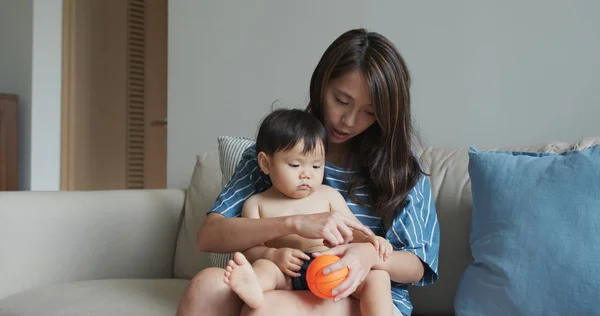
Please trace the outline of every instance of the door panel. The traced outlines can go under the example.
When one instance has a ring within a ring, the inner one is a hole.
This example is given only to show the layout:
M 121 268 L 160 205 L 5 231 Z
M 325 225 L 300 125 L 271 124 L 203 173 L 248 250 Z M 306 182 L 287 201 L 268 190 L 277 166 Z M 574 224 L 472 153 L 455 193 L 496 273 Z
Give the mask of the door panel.
M 146 143 L 145 148 L 144 181 L 145 189 L 166 188 L 167 140 L 167 74 L 168 48 L 167 42 L 168 34 L 168 4 L 166 0 L 145 0 L 145 29 L 146 33 L 145 42 L 146 46 L 145 101 L 145 135 Z
M 167 71 L 167 0 L 65 0 L 67 13 L 65 17 L 65 61 L 63 86 L 63 141 L 62 188 L 66 190 L 93 190 L 166 188 L 166 127 L 150 125 L 152 121 L 165 119 L 166 115 Z

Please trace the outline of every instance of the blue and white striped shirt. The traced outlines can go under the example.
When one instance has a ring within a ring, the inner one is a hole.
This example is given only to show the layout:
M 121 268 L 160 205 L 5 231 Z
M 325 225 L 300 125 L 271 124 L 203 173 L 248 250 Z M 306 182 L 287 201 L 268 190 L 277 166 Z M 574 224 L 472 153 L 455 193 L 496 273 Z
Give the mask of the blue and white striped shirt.
M 423 278 L 416 284 L 421 286 L 433 284 L 438 278 L 439 229 L 435 205 L 432 199 L 430 184 L 426 176 L 422 175 L 417 184 L 409 193 L 406 206 L 393 221 L 392 227 L 384 232 L 381 220 L 372 209 L 370 205 L 360 206 L 351 201 L 347 190 L 350 184 L 349 180 L 355 171 L 341 168 L 326 162 L 325 169 L 325 175 L 323 183 L 337 189 L 345 199 L 349 208 L 362 223 L 367 226 L 376 234 L 387 238 L 396 250 L 404 250 L 412 252 L 419 257 L 424 264 L 425 272 Z M 217 212 L 227 217 L 239 217 L 244 203 L 250 196 L 262 192 L 271 186 L 269 177 L 260 170 L 254 144 L 244 152 L 233 176 L 225 186 L 212 207 L 208 212 Z M 404 284 L 392 282 L 392 298 L 395 305 L 403 314 L 410 315 L 412 311 L 412 305 L 409 298 L 408 288 L 409 284 Z M 361 200 L 369 201 L 368 187 L 360 187 L 355 192 L 356 197 Z

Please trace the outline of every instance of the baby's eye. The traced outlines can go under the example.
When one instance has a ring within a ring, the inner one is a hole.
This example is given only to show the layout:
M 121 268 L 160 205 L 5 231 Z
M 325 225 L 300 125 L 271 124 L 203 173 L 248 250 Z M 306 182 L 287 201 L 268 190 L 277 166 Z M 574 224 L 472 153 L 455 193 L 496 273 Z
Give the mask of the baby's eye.
M 295 168 L 299 167 L 299 165 L 297 164 L 289 164 L 290 167 Z
M 319 169 L 322 167 L 320 166 L 313 166 L 314 169 Z

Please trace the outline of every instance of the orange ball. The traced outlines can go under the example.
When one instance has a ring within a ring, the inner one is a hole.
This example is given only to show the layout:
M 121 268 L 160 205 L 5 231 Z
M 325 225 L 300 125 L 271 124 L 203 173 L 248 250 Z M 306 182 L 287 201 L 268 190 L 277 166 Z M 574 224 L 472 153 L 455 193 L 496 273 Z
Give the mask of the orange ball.
M 331 293 L 333 289 L 345 280 L 350 270 L 346 267 L 328 274 L 327 275 L 323 274 L 323 269 L 335 262 L 340 260 L 340 257 L 333 255 L 323 255 L 315 258 L 310 264 L 306 273 L 306 278 L 309 289 L 315 295 L 324 299 L 330 299 L 334 297 Z

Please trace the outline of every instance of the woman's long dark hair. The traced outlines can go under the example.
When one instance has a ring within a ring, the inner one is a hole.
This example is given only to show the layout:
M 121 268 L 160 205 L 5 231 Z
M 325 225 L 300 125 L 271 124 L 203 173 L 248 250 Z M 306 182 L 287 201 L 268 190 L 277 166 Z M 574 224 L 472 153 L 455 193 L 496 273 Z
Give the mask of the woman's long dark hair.
M 354 191 L 358 186 L 369 185 L 374 210 L 382 219 L 385 231 L 391 227 L 394 217 L 406 204 L 406 199 L 410 191 L 417 183 L 423 171 L 412 151 L 412 143 L 413 131 L 410 102 L 410 74 L 403 59 L 393 44 L 380 34 L 360 29 L 348 31 L 339 37 L 327 48 L 312 75 L 310 86 L 310 99 L 307 109 L 323 122 L 323 107 L 327 87 L 330 81 L 351 71 L 358 70 L 362 72 L 367 81 L 372 100 L 376 122 L 364 132 L 353 139 L 351 147 L 359 172 L 350 185 L 350 198 L 357 203 L 365 202 L 356 198 Z

